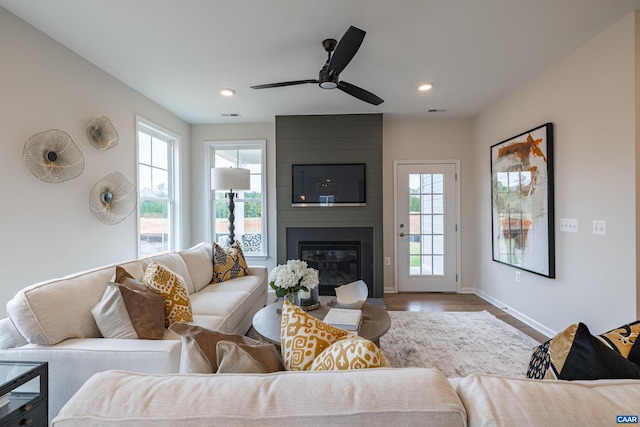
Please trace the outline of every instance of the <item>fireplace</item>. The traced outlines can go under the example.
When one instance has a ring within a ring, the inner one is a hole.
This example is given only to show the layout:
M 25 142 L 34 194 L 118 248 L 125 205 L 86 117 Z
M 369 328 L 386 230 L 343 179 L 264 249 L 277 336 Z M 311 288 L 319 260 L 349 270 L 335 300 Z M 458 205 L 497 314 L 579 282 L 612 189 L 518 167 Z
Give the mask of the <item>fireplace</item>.
M 319 295 L 335 295 L 335 288 L 342 285 L 358 280 L 363 280 L 369 288 L 369 295 L 373 296 L 373 229 L 369 227 L 319 227 L 315 228 L 287 228 L 287 259 L 300 259 L 306 261 L 308 265 L 319 271 Z
M 319 291 L 319 295 L 335 295 L 335 287 L 358 280 L 360 276 L 361 265 L 360 260 L 361 257 L 360 242 L 334 242 L 300 241 L 298 244 L 299 259 L 307 262 L 308 266 L 318 270 L 319 280 L 320 284 Z

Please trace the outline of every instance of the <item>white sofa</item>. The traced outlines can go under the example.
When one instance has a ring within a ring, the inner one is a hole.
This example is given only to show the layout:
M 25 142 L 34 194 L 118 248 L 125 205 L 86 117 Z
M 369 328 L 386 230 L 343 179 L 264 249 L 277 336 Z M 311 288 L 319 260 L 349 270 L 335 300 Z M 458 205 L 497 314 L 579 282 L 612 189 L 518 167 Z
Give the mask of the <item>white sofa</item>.
M 380 368 L 363 370 L 319 372 L 305 371 L 288 371 L 269 374 L 176 374 L 163 375 L 112 371 L 97 374 L 91 378 L 63 408 L 52 422 L 52 427 L 147 426 L 152 427 L 197 426 L 368 426 L 419 426 L 423 427 L 528 426 L 534 427 L 601 426 L 616 425 L 618 416 L 637 416 L 640 411 L 640 380 L 557 381 L 508 378 L 492 375 L 474 374 L 464 378 L 447 380 L 438 370 L 419 368 Z
M 53 418 L 64 404 L 93 374 L 108 370 L 122 370 L 158 374 L 178 373 L 180 368 L 181 340 L 177 334 L 166 329 L 163 340 L 115 339 L 103 339 L 90 310 L 101 300 L 109 281 L 113 280 L 116 265 L 110 265 L 31 285 L 20 291 L 7 305 L 7 318 L 0 320 L 0 354 L 0 360 L 17 361 L 46 361 L 49 365 L 49 421 Z M 212 284 L 213 270 L 211 243 L 202 243 L 186 250 L 118 264 L 137 280 L 141 280 L 147 266 L 152 260 L 156 260 L 183 278 L 189 294 L 195 324 L 229 333 L 246 333 L 250 328 L 253 315 L 267 303 L 267 269 L 263 267 L 250 267 L 250 275 Z

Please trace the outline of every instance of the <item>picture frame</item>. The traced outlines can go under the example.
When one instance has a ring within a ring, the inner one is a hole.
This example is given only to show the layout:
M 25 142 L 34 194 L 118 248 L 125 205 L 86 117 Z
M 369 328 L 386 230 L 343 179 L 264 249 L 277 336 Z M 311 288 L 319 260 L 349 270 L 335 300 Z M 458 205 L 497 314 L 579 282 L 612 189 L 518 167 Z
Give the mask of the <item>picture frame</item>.
M 555 278 L 554 194 L 553 165 L 553 123 L 546 123 L 491 146 L 492 257 L 494 261 L 550 278 Z

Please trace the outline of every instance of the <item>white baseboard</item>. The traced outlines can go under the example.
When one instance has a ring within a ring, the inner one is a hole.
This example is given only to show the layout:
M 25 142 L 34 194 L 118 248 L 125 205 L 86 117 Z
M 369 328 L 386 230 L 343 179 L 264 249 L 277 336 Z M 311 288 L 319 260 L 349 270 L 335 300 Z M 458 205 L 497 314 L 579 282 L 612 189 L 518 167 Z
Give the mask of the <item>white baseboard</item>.
M 510 307 L 498 300 L 476 289 L 472 289 L 470 293 L 474 293 L 481 298 L 493 305 L 503 310 L 512 316 L 526 324 L 534 329 L 539 332 L 550 338 L 555 336 L 558 333 L 553 331 L 541 324 L 537 322 L 529 317 Z

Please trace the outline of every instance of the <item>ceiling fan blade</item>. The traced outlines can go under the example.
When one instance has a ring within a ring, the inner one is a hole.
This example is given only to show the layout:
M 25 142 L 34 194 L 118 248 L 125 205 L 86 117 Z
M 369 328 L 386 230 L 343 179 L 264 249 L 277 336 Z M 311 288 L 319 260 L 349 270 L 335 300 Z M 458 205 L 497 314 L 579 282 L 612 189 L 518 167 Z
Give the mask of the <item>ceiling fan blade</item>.
M 332 75 L 339 75 L 353 58 L 361 45 L 365 36 L 366 32 L 351 25 L 339 42 L 328 64 L 328 72 Z
M 311 83 L 319 83 L 319 81 L 317 80 L 298 80 L 296 81 L 291 81 L 275 83 L 265 84 L 261 85 L 251 86 L 252 89 L 260 89 L 280 87 L 287 86 L 297 85 Z
M 359 87 L 344 81 L 340 81 L 337 87 L 344 92 L 357 98 L 363 101 L 375 105 L 379 105 L 385 101 L 374 94 L 363 89 Z

